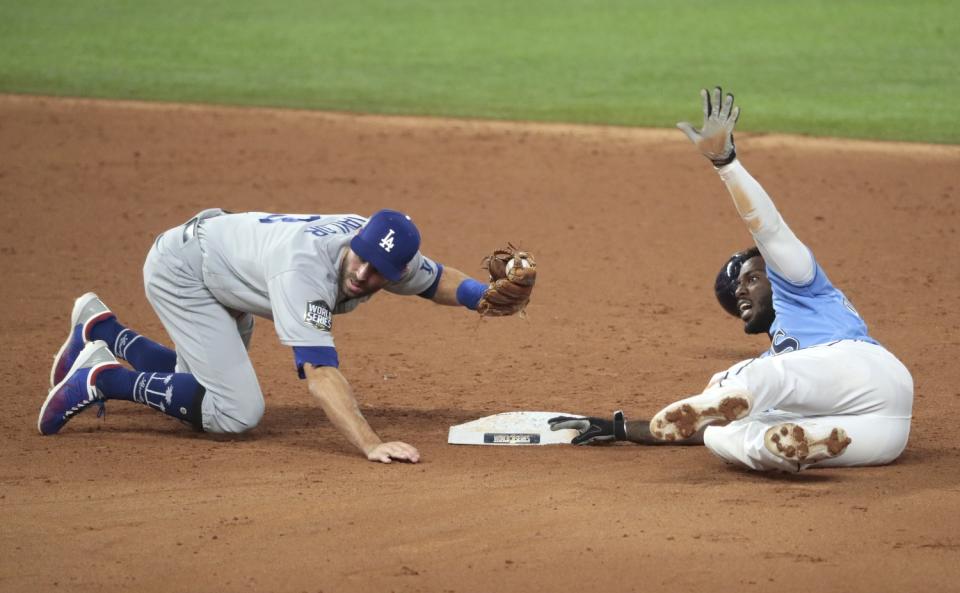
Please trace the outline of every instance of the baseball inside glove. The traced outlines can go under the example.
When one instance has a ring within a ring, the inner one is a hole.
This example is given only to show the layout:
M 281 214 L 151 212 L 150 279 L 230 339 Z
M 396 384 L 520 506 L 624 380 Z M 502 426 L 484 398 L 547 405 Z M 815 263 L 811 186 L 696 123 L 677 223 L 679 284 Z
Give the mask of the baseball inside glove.
M 537 273 L 534 258 L 530 253 L 519 250 L 510 243 L 507 248 L 495 250 L 493 254 L 484 258 L 483 263 L 490 276 L 490 284 L 476 307 L 481 316 L 504 316 L 516 314 L 523 316 L 535 282 Z

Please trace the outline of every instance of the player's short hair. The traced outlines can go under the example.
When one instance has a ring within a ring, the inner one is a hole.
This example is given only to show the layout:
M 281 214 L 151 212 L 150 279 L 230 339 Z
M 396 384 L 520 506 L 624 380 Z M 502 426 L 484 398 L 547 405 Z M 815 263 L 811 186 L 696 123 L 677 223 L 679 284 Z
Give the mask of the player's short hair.
M 723 309 L 731 315 L 739 318 L 739 313 L 735 294 L 739 284 L 739 275 L 743 264 L 750 259 L 761 255 L 758 247 L 754 246 L 747 249 L 734 253 L 722 267 L 717 275 L 714 286 L 716 298 Z

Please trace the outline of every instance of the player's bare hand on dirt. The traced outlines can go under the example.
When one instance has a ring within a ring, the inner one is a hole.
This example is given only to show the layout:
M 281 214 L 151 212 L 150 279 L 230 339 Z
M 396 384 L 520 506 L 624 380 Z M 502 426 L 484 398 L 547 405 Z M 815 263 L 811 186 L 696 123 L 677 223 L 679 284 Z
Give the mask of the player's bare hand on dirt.
M 580 434 L 572 439 L 571 444 L 578 445 L 586 445 L 603 444 L 626 439 L 625 417 L 622 411 L 615 411 L 612 421 L 595 417 L 579 417 L 561 416 L 553 417 L 548 420 L 551 430 L 574 429 Z
M 384 463 L 392 463 L 393 460 L 407 461 L 413 463 L 418 463 L 420 456 L 419 451 L 414 447 L 406 443 L 397 441 L 382 443 L 367 452 L 367 459 L 371 461 L 378 461 Z
M 685 122 L 680 122 L 676 124 L 708 159 L 718 168 L 731 163 L 736 157 L 736 153 L 733 135 L 733 131 L 740 114 L 740 106 L 734 106 L 734 94 L 728 93 L 724 97 L 721 87 L 715 87 L 712 92 L 702 88 L 700 92 L 703 102 L 704 123 L 700 130 L 695 129 L 692 124 Z

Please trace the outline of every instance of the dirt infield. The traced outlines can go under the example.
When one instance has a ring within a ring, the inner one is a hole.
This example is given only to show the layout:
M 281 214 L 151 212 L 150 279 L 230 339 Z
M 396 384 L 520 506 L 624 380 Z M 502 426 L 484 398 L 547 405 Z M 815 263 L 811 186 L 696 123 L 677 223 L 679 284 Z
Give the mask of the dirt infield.
M 300 112 L 0 97 L 0 261 L 4 275 L 0 479 L 0 592 L 55 591 L 485 592 L 494 591 L 948 591 L 960 582 L 960 366 L 956 362 L 960 337 L 960 148 L 738 135 L 743 161 L 774 197 L 784 216 L 862 313 L 875 335 L 908 365 L 916 381 L 915 421 L 907 452 L 889 467 L 810 471 L 797 476 L 762 475 L 729 468 L 703 448 L 592 447 L 456 447 L 445 444 L 448 425 L 504 410 L 543 410 L 647 417 L 672 400 L 698 391 L 713 372 L 765 348 L 763 337 L 749 337 L 715 304 L 710 282 L 724 258 L 750 242 L 720 181 L 680 132 L 371 117 Z M 421 448 L 420 465 L 366 463 L 332 428 L 295 374 L 290 350 L 278 343 L 270 322 L 260 321 L 252 350 L 268 405 L 262 426 L 240 438 L 209 438 L 142 407 L 113 401 L 102 420 L 86 411 L 55 437 L 38 437 L 35 417 L 47 390 L 50 359 L 65 336 L 73 298 L 95 289 L 129 326 L 167 341 L 143 294 L 141 265 L 156 234 L 208 206 L 275 212 L 371 212 L 385 206 L 409 211 L 423 230 L 425 254 L 479 276 L 480 257 L 509 240 L 535 252 L 541 272 L 528 319 L 479 320 L 467 311 L 385 294 L 335 322 L 342 367 L 373 427 L 384 437 L 405 440 Z

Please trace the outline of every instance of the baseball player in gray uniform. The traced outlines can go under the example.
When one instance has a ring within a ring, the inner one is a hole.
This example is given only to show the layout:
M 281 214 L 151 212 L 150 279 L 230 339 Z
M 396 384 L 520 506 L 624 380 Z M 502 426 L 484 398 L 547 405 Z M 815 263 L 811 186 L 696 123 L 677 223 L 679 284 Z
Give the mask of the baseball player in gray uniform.
M 721 304 L 743 321 L 746 334 L 766 333 L 772 342 L 768 351 L 715 374 L 702 393 L 677 401 L 654 415 L 651 421 L 626 422 L 622 412 L 615 412 L 613 419 L 559 417 L 550 420 L 553 429 L 576 428 L 581 433 L 573 442 L 581 444 L 627 439 L 639 443 L 704 444 L 724 461 L 756 470 L 799 471 L 814 464 L 821 466 L 881 465 L 895 460 L 906 447 L 912 414 L 913 386 L 911 374 L 895 356 L 872 338 L 859 314 L 842 292 L 833 286 L 809 249 L 793 234 L 765 191 L 737 159 L 732 133 L 740 111 L 733 106 L 733 96 L 715 88 L 712 94 L 702 89 L 704 124 L 700 131 L 684 122 L 677 125 L 712 162 L 757 246 L 735 255 L 721 271 L 716 287 Z
M 92 292 L 75 300 L 69 334 L 53 361 L 50 390 L 40 410 L 38 429 L 45 435 L 58 433 L 77 412 L 115 398 L 144 404 L 210 433 L 240 433 L 256 427 L 264 412 L 264 399 L 247 350 L 256 317 L 272 319 L 280 341 L 292 348 L 297 371 L 336 428 L 370 460 L 388 463 L 392 460 L 419 461 L 419 450 L 404 442 L 382 442 L 362 416 L 346 378 L 338 371 L 339 361 L 332 330 L 335 316 L 350 312 L 381 289 L 400 295 L 418 295 L 440 304 L 485 310 L 494 288 L 420 254 L 420 233 L 408 215 L 392 210 L 381 210 L 368 219 L 356 214 L 286 215 L 257 212 L 231 213 L 213 208 L 160 235 L 150 250 L 143 270 L 146 295 L 175 345 L 173 351 L 121 324 L 114 313 Z

